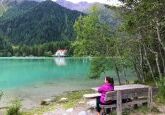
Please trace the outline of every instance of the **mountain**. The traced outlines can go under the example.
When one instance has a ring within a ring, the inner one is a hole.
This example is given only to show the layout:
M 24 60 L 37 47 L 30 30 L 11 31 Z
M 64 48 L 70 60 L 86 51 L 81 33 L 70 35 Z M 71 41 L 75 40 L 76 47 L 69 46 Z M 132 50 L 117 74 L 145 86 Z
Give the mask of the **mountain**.
M 0 16 L 1 16 L 9 9 L 14 6 L 15 6 L 20 3 L 24 1 L 28 1 L 26 0 L 0 0 Z
M 81 12 L 85 12 L 86 10 L 91 8 L 95 3 L 81 2 L 77 3 L 73 3 L 69 1 L 65 0 L 58 0 L 55 2 L 62 6 L 72 10 L 76 10 Z
M 116 8 L 116 9 L 112 6 L 108 6 L 108 8 L 106 7 L 107 5 L 96 2 L 92 3 L 85 2 L 73 3 L 69 1 L 65 0 L 58 0 L 55 2 L 62 6 L 72 10 L 75 10 L 80 11 L 86 14 L 90 14 L 92 10 L 91 10 L 94 6 L 97 7 L 98 11 L 98 15 L 99 15 L 102 22 L 105 23 L 109 24 L 112 28 L 113 28 L 117 27 L 120 23 L 121 22 L 120 18 L 116 16 L 116 13 L 120 11 L 115 12 L 117 11 L 115 10 L 120 8 Z
M 110 6 L 108 6 L 108 8 L 104 5 L 100 4 L 96 4 L 97 10 L 99 12 L 97 12 L 100 17 L 100 21 L 103 23 L 104 23 L 108 24 L 111 28 L 115 30 L 116 29 L 119 27 L 122 21 L 120 15 L 121 9 L 119 8 L 114 7 Z
M 2 3 L 2 1 L 0 1 L 0 16 L 4 15 L 3 14 L 7 9 L 7 5 Z
M 77 11 L 73 11 L 63 7 L 54 2 L 50 1 L 52 0 L 47 0 L 47 1 L 36 3 L 33 1 L 26 1 L 19 3 L 17 7 L 12 7 L 16 10 L 11 10 L 12 8 L 6 12 L 2 17 L 0 20 L 0 33 L 10 38 L 12 43 L 15 44 L 26 44 L 28 45 L 37 44 L 54 41 L 59 41 L 63 40 L 68 39 L 70 40 L 74 38 L 74 34 L 73 27 L 75 20 L 81 15 L 83 15 L 83 13 Z M 32 4 L 34 5 L 28 5 L 32 7 L 24 8 L 27 7 L 27 4 Z M 16 11 L 18 11 L 17 12 L 16 16 L 12 14 Z
M 33 1 L 23 1 L 19 3 L 19 2 L 12 3 L 12 4 L 8 10 L 0 17 L 0 20 L 4 20 L 8 19 L 12 18 L 11 19 L 23 14 L 27 12 L 40 3 Z

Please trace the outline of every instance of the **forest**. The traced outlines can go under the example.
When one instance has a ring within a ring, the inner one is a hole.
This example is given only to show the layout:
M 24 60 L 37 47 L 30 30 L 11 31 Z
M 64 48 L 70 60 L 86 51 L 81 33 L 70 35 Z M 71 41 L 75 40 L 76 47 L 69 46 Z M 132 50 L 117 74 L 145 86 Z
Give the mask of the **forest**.
M 125 5 L 120 9 L 119 15 L 122 19 L 122 22 L 115 31 L 109 26 L 105 23 L 101 23 L 99 15 L 97 15 L 97 8 L 93 8 L 93 12 L 90 16 L 80 17 L 74 26 L 77 36 L 77 40 L 73 43 L 74 49 L 74 54 L 78 56 L 82 56 L 87 55 L 85 56 L 99 57 L 93 60 L 91 69 L 92 71 L 91 78 L 98 78 L 102 73 L 107 71 L 111 69 L 112 67 L 116 70 L 116 74 L 118 77 L 119 84 L 121 84 L 120 77 L 120 73 L 124 73 L 126 78 L 126 72 L 127 68 L 132 67 L 135 71 L 137 79 L 136 83 L 141 83 L 153 85 L 159 87 L 160 92 L 159 99 L 165 102 L 165 58 L 165 15 L 165 11 L 164 9 L 165 5 L 165 1 L 163 0 L 158 1 L 152 0 L 149 2 L 146 0 L 129 0 L 124 2 Z M 112 57 L 114 60 L 114 65 L 111 65 L 107 62 L 111 59 L 107 57 Z
M 0 44 L 3 44 L 1 45 L 0 46 L 0 57 L 8 57 L 15 56 L 19 57 L 24 56 L 22 57 L 29 56 L 47 56 L 45 57 L 53 56 L 58 49 L 67 49 L 68 51 L 68 56 L 72 56 L 73 54 L 73 50 L 71 46 L 71 41 L 64 41 L 52 42 L 40 44 L 32 45 L 31 46 L 25 45 L 16 45 L 14 46 L 9 43 L 8 40 L 4 39 L 4 37 L 0 37 Z
M 12 20 L 6 17 L 5 21 L 0 21 L 0 56 L 52 56 L 59 48 L 68 49 L 69 53 L 69 56 L 80 57 L 92 57 L 89 77 L 92 79 L 96 79 L 111 70 L 115 70 L 118 81 L 115 85 L 129 84 L 130 81 L 127 80 L 127 70 L 131 68 L 134 72 L 137 79 L 132 83 L 144 84 L 158 88 L 158 93 L 156 97 L 154 97 L 154 102 L 165 103 L 165 9 L 165 0 L 121 0 L 124 5 L 120 7 L 113 7 L 108 5 L 104 5 L 107 9 L 112 10 L 115 15 L 109 19 L 109 12 L 105 17 L 97 6 L 92 7 L 91 12 L 87 15 L 76 11 L 69 12 L 65 9 L 62 10 L 60 14 L 53 15 L 46 13 L 46 11 L 55 13 L 56 10 L 60 10 L 61 6 L 55 7 L 51 5 L 57 5 L 48 0 L 45 4 L 41 4 L 36 7 L 32 8 L 33 10 L 28 11 L 24 14 L 20 14 Z M 124 77 L 125 83 L 121 82 L 121 77 Z M 42 10 L 42 8 L 47 8 L 48 5 L 51 9 L 46 9 Z M 34 17 L 33 21 L 28 17 Z M 38 12 L 36 16 L 33 12 Z M 39 16 L 43 17 L 40 21 Z M 113 17 L 113 20 L 110 24 L 110 21 Z M 46 32 L 51 29 L 53 31 Z M 104 10 L 105 15 L 107 10 Z M 38 11 L 40 11 L 44 12 L 43 14 Z M 50 26 L 53 25 L 58 28 Z M 62 23 L 59 23 L 60 19 Z M 17 26 L 19 27 L 13 30 Z
M 48 1 L 41 2 L 31 1 L 24 1 L 20 3 L 14 2 L 10 3 L 10 5 L 5 9 L 7 9 L 0 18 L 0 38 L 3 45 L 0 49 L 0 56 L 36 56 L 52 56 L 56 50 L 61 48 L 63 49 L 68 48 L 69 52 L 69 56 L 73 56 L 73 51 L 74 47 L 73 43 L 76 38 L 76 33 L 74 30 L 74 26 L 73 28 L 75 22 L 78 18 L 80 16 L 90 15 L 90 11 L 89 9 L 89 14 L 85 14 L 77 11 L 73 11 L 60 6 L 56 3 L 48 0 Z M 101 4 L 96 4 L 96 5 L 99 10 L 99 12 L 97 12 L 100 17 L 100 21 L 104 23 L 106 22 L 108 25 L 112 25 L 113 29 L 116 29 L 117 25 L 119 25 L 121 21 L 122 20 L 118 17 L 119 18 L 114 18 L 114 17 L 118 11 L 117 11 L 112 7 L 113 8 L 108 8 Z M 64 45 L 54 45 L 57 44 L 67 44 L 66 46 Z M 52 43 L 53 44 L 53 48 L 46 48 L 48 47 L 52 47 Z

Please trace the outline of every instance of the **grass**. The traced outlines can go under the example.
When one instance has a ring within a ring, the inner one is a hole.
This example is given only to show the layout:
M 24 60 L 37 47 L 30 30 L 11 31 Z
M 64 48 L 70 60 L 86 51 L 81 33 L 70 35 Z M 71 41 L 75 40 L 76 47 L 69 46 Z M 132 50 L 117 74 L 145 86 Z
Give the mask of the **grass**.
M 76 106 L 83 98 L 83 95 L 87 93 L 91 93 L 93 91 L 91 90 L 79 90 L 81 91 L 76 91 L 66 92 L 61 95 L 57 96 L 55 96 L 55 102 L 54 102 L 49 105 L 42 106 L 28 111 L 27 112 L 23 112 L 23 115 L 35 115 L 33 114 L 39 115 L 43 115 L 44 112 L 52 111 L 56 109 L 61 107 L 65 109 L 72 108 Z M 58 101 L 62 98 L 64 97 L 68 99 L 68 101 L 64 102 L 62 102 Z
M 155 107 L 154 106 L 151 110 L 146 106 L 148 105 L 142 105 L 144 106 L 140 106 L 135 109 L 131 109 L 131 110 L 128 109 L 124 111 L 123 115 L 146 115 L 150 114 L 152 115 L 156 115 L 161 112 Z
M 69 91 L 62 94 L 54 97 L 55 99 L 55 101 L 48 105 L 43 105 L 37 108 L 35 108 L 26 112 L 23 112 L 23 115 L 43 115 L 43 113 L 51 111 L 53 111 L 58 108 L 62 108 L 66 110 L 66 109 L 71 108 L 73 108 L 78 105 L 80 101 L 82 101 L 84 93 L 85 94 L 94 92 L 91 90 L 81 90 L 79 91 Z M 150 113 L 151 115 L 155 115 L 159 113 L 160 113 L 158 109 L 155 107 L 154 107 L 150 110 L 148 109 L 146 105 L 142 106 L 141 106 L 135 109 L 128 109 L 124 110 L 123 115 L 146 115 Z M 61 97 L 62 98 L 66 98 L 69 100 L 65 102 L 60 102 Z M 113 111 L 112 115 L 116 115 L 116 111 Z
M 69 101 L 65 103 L 62 104 L 62 106 L 66 109 L 73 107 L 75 107 L 78 103 L 79 101 L 80 103 L 80 99 L 81 100 L 83 95 L 87 93 L 91 93 L 93 91 L 89 90 L 80 90 L 82 91 L 78 91 L 68 92 L 62 96 L 68 98 Z
M 152 115 L 156 115 L 161 112 L 155 107 L 154 107 L 150 110 L 146 105 L 142 105 L 144 106 L 141 106 L 135 109 L 136 108 L 132 109 L 126 109 L 123 111 L 123 115 L 148 115 L 148 114 Z M 116 111 L 114 111 L 116 110 L 112 111 L 111 115 L 116 115 Z
M 58 104 L 53 103 L 47 106 L 42 106 L 31 110 L 26 112 L 23 112 L 23 115 L 36 115 L 34 114 L 39 115 L 43 115 L 44 112 L 46 112 L 50 111 L 55 110 L 56 106 L 58 106 Z M 59 104 L 59 106 L 60 106 L 60 105 Z

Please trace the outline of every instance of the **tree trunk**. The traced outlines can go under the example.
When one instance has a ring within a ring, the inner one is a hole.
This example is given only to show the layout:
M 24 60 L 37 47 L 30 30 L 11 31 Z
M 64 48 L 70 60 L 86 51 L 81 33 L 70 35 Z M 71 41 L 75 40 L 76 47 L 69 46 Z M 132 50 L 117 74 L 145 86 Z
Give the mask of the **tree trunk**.
M 119 70 L 116 64 L 115 65 L 116 72 L 118 79 L 119 85 L 121 85 L 120 75 L 119 74 Z
M 126 78 L 126 72 L 125 72 L 124 64 L 122 64 L 122 70 L 126 81 L 126 83 L 129 83 L 129 81 L 127 80 L 127 78 Z M 117 52 L 120 57 L 122 57 L 121 54 L 118 48 L 117 48 Z M 119 76 L 120 79 L 119 73 L 116 74 Z M 116 70 L 119 68 L 116 68 Z M 117 67 L 117 66 L 116 67 Z
M 123 74 L 125 78 L 126 84 L 129 84 L 129 81 L 127 79 L 127 75 L 126 74 L 124 65 L 122 66 L 123 70 Z
M 137 76 L 138 80 L 142 82 L 142 78 L 138 68 L 136 63 L 136 59 L 134 57 L 133 65 Z
M 154 55 L 155 53 L 155 57 L 157 68 L 159 75 L 160 80 L 162 80 L 162 73 L 161 72 L 159 63 L 158 58 L 158 52 L 153 51 L 152 49 L 148 48 Z
M 156 21 L 156 27 L 157 39 L 161 45 L 165 53 L 165 46 L 161 39 L 159 27 L 160 25 L 158 21 Z
M 157 86 L 157 82 L 154 76 L 152 68 L 150 63 L 148 59 L 147 52 L 145 46 L 143 44 L 144 49 L 144 53 L 146 58 L 145 58 L 147 62 L 147 64 L 150 70 L 151 75 L 153 79 Z
M 143 83 L 144 81 L 144 77 L 143 64 L 143 59 L 142 48 L 143 47 L 139 46 L 140 59 L 140 71 L 141 69 L 140 73 L 142 78 Z
M 160 68 L 158 57 L 158 53 L 157 52 L 155 53 L 156 63 L 157 67 L 160 78 L 161 81 L 162 79 L 162 74 Z
M 161 52 L 161 47 L 159 46 L 160 57 L 161 57 L 163 69 L 163 75 L 165 75 L 165 61 L 163 57 L 162 50 Z

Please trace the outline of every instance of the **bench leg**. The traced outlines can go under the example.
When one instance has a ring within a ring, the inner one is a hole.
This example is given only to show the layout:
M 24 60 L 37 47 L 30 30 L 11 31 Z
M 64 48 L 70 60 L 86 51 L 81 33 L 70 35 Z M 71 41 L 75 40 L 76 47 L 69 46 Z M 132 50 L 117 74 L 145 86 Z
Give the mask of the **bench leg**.
M 112 108 L 105 108 L 107 109 L 103 108 L 102 107 L 100 114 L 101 115 L 110 115 L 110 114 L 112 110 Z
M 122 102 L 121 95 L 121 91 L 117 91 L 117 110 L 116 108 L 117 112 L 117 115 L 122 115 Z
M 106 113 L 105 108 L 101 108 L 100 115 L 106 115 Z

